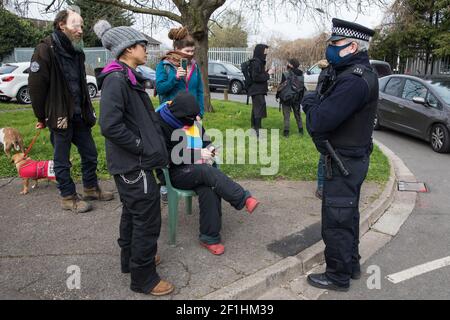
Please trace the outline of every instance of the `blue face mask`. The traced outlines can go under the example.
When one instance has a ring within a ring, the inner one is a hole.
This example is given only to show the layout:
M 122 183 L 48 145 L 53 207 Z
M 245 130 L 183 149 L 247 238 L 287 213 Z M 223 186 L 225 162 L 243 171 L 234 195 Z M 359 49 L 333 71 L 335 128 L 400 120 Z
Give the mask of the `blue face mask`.
M 328 45 L 327 49 L 326 50 L 326 58 L 331 65 L 335 65 L 339 63 L 342 59 L 350 55 L 351 53 L 348 54 L 343 57 L 339 56 L 339 52 L 344 49 L 351 45 L 352 42 L 346 44 L 345 45 L 339 46 Z

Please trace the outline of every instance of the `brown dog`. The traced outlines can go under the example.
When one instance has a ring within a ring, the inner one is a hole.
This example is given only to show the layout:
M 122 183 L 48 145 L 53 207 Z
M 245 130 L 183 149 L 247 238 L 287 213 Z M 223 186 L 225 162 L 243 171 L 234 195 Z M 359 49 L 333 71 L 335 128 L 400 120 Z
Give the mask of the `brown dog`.
M 15 150 L 16 152 L 21 151 L 19 152 L 24 152 L 23 143 L 23 139 L 18 130 L 13 128 L 8 127 L 6 128 L 0 128 L 0 144 L 2 144 L 4 148 L 4 151 L 9 158 L 11 150 Z
M 53 160 L 40 161 L 36 161 L 31 159 L 23 153 L 17 153 L 12 156 L 12 161 L 15 165 L 19 175 L 23 180 L 23 188 L 20 194 L 27 194 L 29 191 L 29 183 L 31 179 L 35 182 L 32 188 L 36 187 L 38 183 L 38 180 L 44 179 L 48 181 L 55 181 L 55 175 L 53 169 Z

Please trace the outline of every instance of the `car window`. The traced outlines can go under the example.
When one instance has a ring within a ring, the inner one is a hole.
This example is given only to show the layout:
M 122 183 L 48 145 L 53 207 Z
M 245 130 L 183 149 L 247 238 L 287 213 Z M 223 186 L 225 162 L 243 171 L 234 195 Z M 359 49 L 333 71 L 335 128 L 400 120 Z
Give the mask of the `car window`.
M 402 98 L 408 100 L 412 101 L 414 97 L 420 97 L 425 99 L 427 95 L 427 88 L 422 84 L 416 81 L 411 80 L 407 79 L 405 83 L 404 89 L 402 94 Z
M 239 73 L 242 71 L 235 66 L 231 64 L 225 64 L 226 69 L 227 68 L 229 72 L 234 73 Z
M 12 73 L 12 72 L 19 67 L 11 65 L 5 64 L 7 65 L 5 65 L 1 67 L 0 68 L 0 75 Z
M 375 69 L 377 73 L 380 78 L 385 76 L 393 74 L 389 66 L 384 64 L 374 64 L 373 66 Z
M 208 73 L 209 75 L 214 74 L 214 71 L 215 63 L 209 63 L 208 66 Z
M 439 103 L 435 96 L 429 92 L 428 95 L 427 100 L 426 100 L 431 107 L 435 108 L 439 108 Z
M 384 92 L 385 87 L 387 83 L 390 78 L 386 77 L 382 78 L 379 78 L 379 90 L 383 92 Z
M 427 81 L 433 88 L 434 89 L 436 94 L 442 99 L 443 99 L 445 103 L 450 104 L 450 81 L 446 80 L 435 80 L 433 81 L 429 80 L 431 81 Z
M 222 65 L 218 64 L 216 64 L 214 69 L 214 73 L 217 74 L 221 74 L 221 72 L 226 72 L 225 66 L 224 68 Z
M 392 78 L 391 78 L 387 84 L 384 92 L 389 95 L 400 97 L 401 89 L 403 81 L 403 79 L 402 78 L 394 77 Z
M 310 70 L 309 70 L 311 74 L 320 74 L 322 70 L 318 65 L 313 66 Z

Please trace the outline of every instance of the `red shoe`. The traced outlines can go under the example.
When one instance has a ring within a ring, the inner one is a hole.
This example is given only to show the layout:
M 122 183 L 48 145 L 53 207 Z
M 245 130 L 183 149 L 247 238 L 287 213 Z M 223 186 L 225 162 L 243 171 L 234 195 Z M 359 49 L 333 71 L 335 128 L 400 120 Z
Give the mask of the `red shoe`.
M 249 214 L 253 213 L 254 210 L 258 207 L 259 203 L 259 201 L 253 197 L 249 197 L 246 201 L 245 205 L 247 210 Z
M 207 244 L 203 242 L 200 242 L 200 245 L 204 247 L 213 254 L 216 255 L 221 255 L 223 254 L 225 249 L 224 245 L 220 243 L 216 244 Z

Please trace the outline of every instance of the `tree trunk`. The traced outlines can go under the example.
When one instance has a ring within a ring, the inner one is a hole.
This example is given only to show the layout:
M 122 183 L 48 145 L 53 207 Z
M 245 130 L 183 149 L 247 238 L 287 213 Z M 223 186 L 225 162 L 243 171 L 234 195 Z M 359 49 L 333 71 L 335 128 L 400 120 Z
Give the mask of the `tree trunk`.
M 204 11 L 199 8 L 188 8 L 185 10 L 181 10 L 183 19 L 183 23 L 188 29 L 190 33 L 193 37 L 196 43 L 196 57 L 202 76 L 204 95 L 204 112 L 214 112 L 211 102 L 208 77 L 208 51 L 209 47 L 208 42 L 208 22 L 212 12 L 209 13 Z
M 204 94 L 204 106 L 205 112 L 214 112 L 211 102 L 209 86 L 208 75 L 208 39 L 207 34 L 201 39 L 196 39 L 196 58 L 201 70 L 203 84 Z

